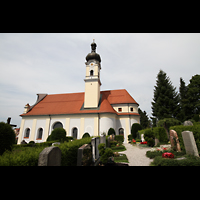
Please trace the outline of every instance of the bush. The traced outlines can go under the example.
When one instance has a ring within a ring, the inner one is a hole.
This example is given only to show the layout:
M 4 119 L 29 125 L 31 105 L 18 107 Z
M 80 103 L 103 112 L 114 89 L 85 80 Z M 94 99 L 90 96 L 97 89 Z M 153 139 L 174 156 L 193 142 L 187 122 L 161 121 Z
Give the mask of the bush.
M 47 141 L 60 140 L 58 141 L 62 142 L 66 141 L 66 133 L 65 129 L 61 128 L 56 128 L 50 133 L 52 134 L 48 136 Z
M 129 135 L 128 136 L 128 141 L 130 141 L 131 142 L 133 138 L 131 134 Z
M 101 157 L 105 152 L 105 144 L 104 143 L 100 143 L 98 146 L 99 154 Z
M 117 135 L 116 134 L 115 139 L 118 143 L 123 143 L 124 141 L 124 136 L 122 135 Z
M 90 134 L 86 132 L 86 133 L 83 134 L 82 138 L 90 137 Z
M 146 129 L 144 134 L 144 138 L 146 142 L 147 140 L 147 145 L 153 147 L 155 144 L 155 139 L 154 132 L 150 129 Z
M 177 133 L 180 144 L 181 149 L 184 150 L 185 150 L 185 147 L 183 141 L 182 134 L 180 134 L 184 131 L 192 131 L 194 136 L 197 147 L 200 152 L 200 125 L 186 126 L 181 125 L 179 126 L 174 126 L 170 127 L 170 130 L 175 130 Z
M 140 124 L 136 123 L 134 123 L 133 125 L 132 123 L 131 132 L 132 136 L 135 140 L 137 136 L 137 132 L 140 130 L 142 130 L 142 126 Z
M 11 153 L 11 151 L 5 151 L 3 155 L 1 156 L 0 157 L 0 166 L 38 166 L 38 161 L 39 155 L 44 148 L 45 147 L 29 147 L 25 148 L 21 147 L 22 148 L 18 147 L 20 148 L 13 149 Z M 21 146 L 20 144 L 19 146 Z
M 110 135 L 114 134 L 115 135 L 116 134 L 114 129 L 112 128 L 111 127 L 108 131 L 108 135 Z
M 162 158 L 162 156 L 159 156 L 155 157 L 154 161 L 152 163 L 153 165 L 160 166 L 200 166 L 200 158 L 199 158 L 195 156 L 189 155 L 185 155 L 186 159 L 179 160 L 171 159 Z
M 108 158 L 112 156 L 113 156 L 113 152 L 111 148 L 106 148 L 103 154 L 102 156 L 101 154 L 100 160 L 104 165 L 108 162 Z
M 163 127 L 155 127 L 154 126 L 153 131 L 155 138 L 156 138 L 160 141 L 158 142 L 163 142 L 167 143 L 168 141 L 168 139 L 165 128 Z
M 0 155 L 1 155 L 7 150 L 11 150 L 12 148 L 12 146 L 15 142 L 15 137 L 16 137 L 14 132 L 10 125 L 3 122 L 0 122 Z
M 77 164 L 77 158 L 78 148 L 82 146 L 83 144 L 87 144 L 91 143 L 91 137 L 87 137 L 82 139 L 71 141 L 73 142 L 65 142 L 60 144 L 59 147 L 61 151 L 61 166 L 76 166 Z

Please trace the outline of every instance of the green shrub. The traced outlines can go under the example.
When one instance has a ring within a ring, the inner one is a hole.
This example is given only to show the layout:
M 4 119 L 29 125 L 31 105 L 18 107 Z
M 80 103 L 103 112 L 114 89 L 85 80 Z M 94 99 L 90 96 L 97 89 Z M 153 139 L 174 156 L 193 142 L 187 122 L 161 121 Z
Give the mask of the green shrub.
M 192 131 L 195 139 L 198 150 L 200 151 L 200 125 L 186 126 L 181 125 L 177 126 L 172 126 L 171 125 L 170 130 L 175 130 L 177 132 L 179 141 L 180 142 L 180 146 L 182 150 L 185 150 L 185 147 L 183 141 L 182 134 L 180 134 L 184 131 Z
M 105 144 L 104 143 L 100 143 L 98 146 L 99 154 L 101 157 L 105 152 Z
M 116 146 L 116 145 L 118 142 L 114 140 L 115 141 L 110 141 L 110 147 Z
M 128 134 L 128 141 L 130 141 L 131 142 L 133 138 L 131 133 L 129 136 Z
M 146 129 L 144 134 L 144 138 L 146 142 L 147 140 L 147 145 L 153 147 L 155 144 L 155 139 L 154 132 L 150 129 Z
M 44 148 L 45 147 L 40 147 L 34 148 L 36 147 L 29 147 L 25 148 L 21 147 L 23 148 L 18 148 L 11 151 L 5 151 L 3 155 L 1 156 L 0 157 L 0 166 L 38 166 L 38 161 L 39 155 Z
M 86 133 L 83 134 L 82 138 L 90 137 L 90 134 L 86 132 Z
M 154 126 L 153 131 L 155 138 L 156 138 L 160 141 L 158 142 L 166 142 L 167 144 L 168 140 L 168 139 L 165 128 L 163 127 L 155 127 Z
M 142 130 L 142 126 L 140 124 L 136 123 L 134 123 L 133 125 L 132 123 L 131 132 L 132 136 L 135 140 L 137 136 L 137 132 L 140 130 Z
M 120 143 L 123 143 L 124 141 L 124 136 L 122 135 L 115 135 L 115 140 Z
M 82 146 L 83 144 L 87 144 L 91 143 L 91 137 L 87 137 L 82 139 L 76 140 L 74 140 L 69 142 L 65 142 L 60 144 L 59 147 L 61 151 L 61 166 L 76 166 L 77 164 L 77 158 L 78 148 Z
M 108 135 L 110 135 L 114 134 L 115 135 L 116 134 L 114 129 L 112 128 L 111 127 L 108 131 Z
M 106 148 L 104 153 L 105 154 L 101 155 L 100 160 L 103 164 L 106 164 L 108 162 L 108 158 L 112 156 L 113 156 L 113 152 L 111 148 Z
M 12 146 L 15 142 L 15 137 L 16 137 L 14 132 L 10 125 L 3 122 L 0 122 L 0 155 L 1 155 L 7 150 L 11 150 L 12 148 Z
M 52 134 L 48 136 L 47 141 L 60 140 L 58 141 L 62 142 L 66 141 L 66 133 L 65 129 L 61 128 L 56 128 L 50 133 Z
M 174 159 L 162 158 L 162 156 L 157 156 L 155 157 L 153 162 L 152 164 L 156 166 L 200 166 L 200 158 L 199 158 L 195 156 L 189 155 L 187 155 L 183 156 L 187 159 L 178 160 Z

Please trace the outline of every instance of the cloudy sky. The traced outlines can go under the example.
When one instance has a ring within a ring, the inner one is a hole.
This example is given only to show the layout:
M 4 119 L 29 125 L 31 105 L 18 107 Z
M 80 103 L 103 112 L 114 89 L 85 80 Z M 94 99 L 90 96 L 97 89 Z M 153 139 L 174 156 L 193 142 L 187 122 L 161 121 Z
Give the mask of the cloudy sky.
M 100 54 L 101 58 L 101 81 L 102 83 L 101 90 L 120 89 L 126 89 L 139 104 L 141 109 L 146 111 L 149 116 L 151 116 L 151 103 L 153 96 L 153 90 L 156 83 L 156 77 L 160 69 L 166 72 L 175 87 L 179 89 L 180 76 L 184 79 L 187 85 L 193 75 L 200 74 L 200 33 L 137 33 L 85 33 L 79 34 L 71 33 L 22 33 L 0 33 L 0 120 L 5 122 L 9 116 L 12 117 L 11 123 L 20 126 L 21 118 L 19 115 L 23 113 L 25 104 L 29 103 L 31 105 L 35 103 L 37 97 L 36 93 L 46 93 L 50 94 L 65 93 L 84 92 L 85 64 L 85 58 L 87 54 L 91 52 L 91 44 L 94 38 L 97 44 L 97 48 L 96 52 Z

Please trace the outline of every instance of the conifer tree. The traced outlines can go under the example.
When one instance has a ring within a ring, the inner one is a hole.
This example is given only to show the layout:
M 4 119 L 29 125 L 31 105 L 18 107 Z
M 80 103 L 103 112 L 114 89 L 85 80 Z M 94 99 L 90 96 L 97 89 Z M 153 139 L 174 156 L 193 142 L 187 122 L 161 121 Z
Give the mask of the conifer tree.
M 142 129 L 144 129 L 148 127 L 149 125 L 149 121 L 148 116 L 145 110 L 144 112 L 139 108 L 138 107 L 138 112 L 140 115 L 140 124 L 142 127 Z
M 166 118 L 172 118 L 173 116 L 175 119 L 179 111 L 179 107 L 178 102 L 179 104 L 179 98 L 177 92 L 175 91 L 176 89 L 172 84 L 169 78 L 164 71 L 160 70 L 157 76 L 156 85 L 154 88 L 154 96 L 152 104 L 152 115 L 158 119 L 158 120 Z

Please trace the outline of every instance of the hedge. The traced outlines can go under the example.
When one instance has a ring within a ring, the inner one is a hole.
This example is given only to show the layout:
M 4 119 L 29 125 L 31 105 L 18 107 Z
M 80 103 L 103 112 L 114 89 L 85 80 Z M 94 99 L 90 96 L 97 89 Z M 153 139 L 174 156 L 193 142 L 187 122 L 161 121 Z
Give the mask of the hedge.
M 155 137 L 156 138 L 160 141 L 158 142 L 168 142 L 168 139 L 166 131 L 164 127 L 154 127 L 153 130 Z
M 91 143 L 91 137 L 87 137 L 79 140 L 75 140 L 71 142 L 67 142 L 61 143 L 58 147 L 60 148 L 61 152 L 61 166 L 76 166 L 77 164 L 77 158 L 78 148 L 82 146 L 83 144 L 87 144 Z M 56 144 L 55 146 L 57 146 Z
M 172 126 L 171 125 L 170 130 L 175 130 L 177 132 L 180 143 L 180 146 L 182 150 L 185 150 L 185 147 L 183 141 L 182 134 L 180 134 L 184 131 L 192 131 L 195 139 L 198 150 L 199 152 L 200 150 L 200 125 L 186 126 L 181 125 L 177 126 Z
M 12 151 L 5 151 L 3 155 L 1 156 L 0 157 L 0 166 L 38 166 L 38 161 L 39 155 L 45 147 L 51 146 L 51 144 L 56 141 L 50 141 L 52 142 L 47 142 L 35 144 L 31 148 L 30 144 L 20 145 L 13 145 L 13 147 Z M 82 146 L 84 144 L 89 144 L 91 141 L 91 137 L 87 138 L 62 143 L 59 145 L 54 145 L 57 146 L 61 149 L 61 165 L 64 166 L 76 166 L 77 164 L 77 154 L 78 148 Z

